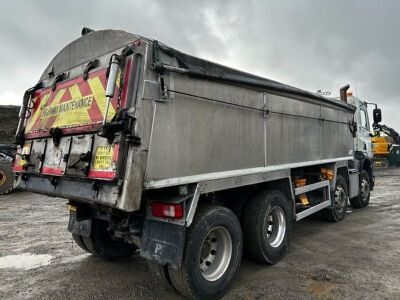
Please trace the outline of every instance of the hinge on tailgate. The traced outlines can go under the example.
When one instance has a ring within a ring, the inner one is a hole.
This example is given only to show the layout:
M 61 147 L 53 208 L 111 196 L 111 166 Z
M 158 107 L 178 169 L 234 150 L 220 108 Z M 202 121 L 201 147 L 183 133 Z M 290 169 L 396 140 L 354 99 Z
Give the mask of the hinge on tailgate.
M 57 75 L 54 80 L 51 87 L 54 92 L 56 88 L 58 82 L 65 80 L 67 78 L 67 74 L 65 73 L 61 73 Z
M 95 60 L 91 60 L 86 66 L 83 73 L 83 80 L 85 80 L 86 81 L 88 77 L 89 71 L 95 68 L 99 65 L 99 60 L 97 59 L 93 59 Z
M 69 165 L 68 164 L 68 168 L 74 168 L 81 162 L 83 162 L 90 163 L 91 159 L 91 153 L 92 152 L 88 151 L 85 153 L 81 153 L 79 156 L 78 160 L 74 162 Z
M 132 129 L 136 120 L 134 117 L 129 114 L 127 109 L 123 109 L 118 112 L 109 123 L 108 121 L 96 135 L 106 138 L 110 144 L 114 141 L 115 135 L 118 132 L 122 132 L 126 135 L 126 139 L 128 142 L 132 142 L 137 145 L 140 145 L 140 138 L 132 134 Z
M 55 147 L 58 147 L 59 145 L 62 134 L 62 130 L 58 127 L 53 127 L 55 128 L 51 128 L 49 132 L 51 136 Z

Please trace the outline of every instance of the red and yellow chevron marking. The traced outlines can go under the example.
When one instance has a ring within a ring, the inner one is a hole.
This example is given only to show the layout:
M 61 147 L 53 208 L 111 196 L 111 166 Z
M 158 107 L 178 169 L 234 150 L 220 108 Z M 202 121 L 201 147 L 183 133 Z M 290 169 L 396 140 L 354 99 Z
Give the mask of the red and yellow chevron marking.
M 106 76 L 106 69 L 102 69 L 91 73 L 86 81 L 81 76 L 77 78 L 58 84 L 54 92 L 51 88 L 47 88 L 37 91 L 34 96 L 34 106 L 31 111 L 31 115 L 26 124 L 25 135 L 34 137 L 41 132 L 47 132 L 51 127 L 56 127 L 68 129 L 77 128 L 93 128 L 102 123 L 107 100 L 105 96 Z M 120 79 L 120 72 L 117 79 L 117 86 L 114 97 L 110 100 L 110 105 L 107 116 L 108 121 L 116 114 Z

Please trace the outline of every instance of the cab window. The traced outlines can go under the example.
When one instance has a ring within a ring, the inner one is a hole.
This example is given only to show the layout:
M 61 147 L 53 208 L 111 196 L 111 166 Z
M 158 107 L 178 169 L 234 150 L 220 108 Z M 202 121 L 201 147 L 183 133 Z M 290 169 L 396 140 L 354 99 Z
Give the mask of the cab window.
M 362 127 L 369 131 L 369 128 L 368 115 L 366 110 L 362 108 L 360 111 L 361 115 L 361 123 Z

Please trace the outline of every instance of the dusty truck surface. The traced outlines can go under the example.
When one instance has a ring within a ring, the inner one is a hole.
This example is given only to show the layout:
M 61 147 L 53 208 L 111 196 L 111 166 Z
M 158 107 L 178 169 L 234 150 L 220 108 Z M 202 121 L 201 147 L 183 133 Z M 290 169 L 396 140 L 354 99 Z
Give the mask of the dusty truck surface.
M 36 84 L 25 92 L 15 144 L 19 145 L 14 165 L 18 185 L 26 190 L 68 199 L 70 215 L 68 228 L 77 244 L 86 251 L 108 260 L 126 259 L 139 249 L 141 255 L 148 259 L 150 270 L 159 284 L 172 287 L 188 298 L 218 298 L 225 293 L 240 264 L 243 250 L 251 258 L 266 264 L 275 264 L 286 255 L 293 222 L 318 212 L 330 221 L 341 221 L 345 216 L 349 200 L 354 207 L 366 207 L 374 181 L 365 139 L 359 144 L 360 133 L 356 120 L 361 108 L 347 103 L 346 86 L 341 91 L 341 100 L 336 100 L 190 56 L 156 41 L 121 31 L 109 30 L 93 31 L 84 27 L 81 37 L 66 46 L 54 57 Z

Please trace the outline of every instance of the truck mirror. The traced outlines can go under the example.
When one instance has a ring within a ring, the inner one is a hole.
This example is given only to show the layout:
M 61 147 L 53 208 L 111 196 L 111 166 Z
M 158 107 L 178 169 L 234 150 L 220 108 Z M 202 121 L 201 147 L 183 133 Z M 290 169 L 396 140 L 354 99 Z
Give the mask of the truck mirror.
M 379 123 L 383 120 L 382 119 L 381 109 L 377 108 L 376 107 L 373 111 L 373 117 L 374 123 Z

